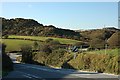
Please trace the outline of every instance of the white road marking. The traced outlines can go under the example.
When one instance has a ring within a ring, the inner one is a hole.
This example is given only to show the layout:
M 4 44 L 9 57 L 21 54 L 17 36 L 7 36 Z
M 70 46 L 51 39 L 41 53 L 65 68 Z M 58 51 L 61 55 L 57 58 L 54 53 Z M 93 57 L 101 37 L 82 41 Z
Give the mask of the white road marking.
M 33 78 L 32 77 L 25 75 L 22 76 L 29 78 Z
M 26 67 L 27 68 L 31 68 L 40 70 L 49 71 L 49 69 L 39 68 L 30 66 L 22 65 L 20 65 Z
M 98 73 L 100 74 L 90 74 L 88 71 L 88 74 L 83 74 L 85 73 L 81 74 L 83 73 L 78 74 L 70 73 L 63 72 L 59 70 L 54 70 L 46 69 L 38 67 L 36 67 L 25 65 L 21 65 L 19 66 L 23 66 L 27 68 L 31 68 L 41 70 L 52 72 L 58 72 L 64 74 L 68 74 L 72 76 L 82 77 L 91 78 L 103 78 L 101 77 L 108 78 L 117 78 L 119 77 L 115 75 L 111 77 L 111 75 L 107 75 L 106 73 L 106 75 L 101 73 L 102 74 Z
M 42 79 L 42 78 L 34 75 L 23 72 L 19 71 L 15 71 L 19 73 L 26 74 L 23 76 L 34 78 Z

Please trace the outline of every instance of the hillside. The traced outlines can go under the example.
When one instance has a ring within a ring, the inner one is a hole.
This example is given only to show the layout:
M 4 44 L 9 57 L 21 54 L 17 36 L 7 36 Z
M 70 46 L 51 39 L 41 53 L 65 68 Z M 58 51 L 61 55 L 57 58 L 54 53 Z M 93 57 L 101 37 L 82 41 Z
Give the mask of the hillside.
M 81 38 L 82 41 L 84 41 L 88 42 L 91 47 L 94 48 L 104 49 L 105 48 L 105 44 L 107 43 L 109 48 L 114 48 L 112 47 L 116 48 L 114 47 L 119 47 L 120 45 L 118 41 L 119 41 L 118 38 L 119 40 L 118 36 L 119 38 L 120 34 L 117 33 L 120 33 L 120 29 L 115 28 L 111 27 L 106 27 L 108 28 L 98 29 L 87 30 L 81 31 L 79 30 L 75 31 L 80 33 L 82 37 Z M 113 38 L 110 38 L 114 36 L 115 33 L 117 37 Z M 115 46 L 110 46 L 113 45 Z M 115 43 L 117 44 L 114 44 Z
M 76 32 L 72 30 L 64 29 L 56 28 L 56 27 L 52 25 L 44 26 L 44 25 L 39 23 L 36 21 L 32 19 L 25 19 L 21 18 L 9 19 L 2 18 L 2 30 L 3 28 L 2 33 L 4 35 L 8 34 L 11 35 L 20 35 L 24 36 L 22 35 L 27 36 L 44 36 L 55 37 L 64 38 L 75 39 L 79 40 L 81 35 L 80 36 L 79 32 Z
M 110 38 L 115 32 L 119 32 L 120 30 L 115 28 L 110 28 L 112 29 L 108 28 L 105 28 L 101 29 L 95 29 L 91 30 L 79 31 L 75 31 L 78 32 L 82 35 L 83 39 L 92 40 L 96 38 L 103 39 L 104 40 Z
M 58 28 L 52 25 L 44 26 L 43 24 L 39 23 L 36 21 L 32 19 L 17 18 L 13 19 L 8 19 L 2 18 L 2 33 L 3 37 L 5 35 L 9 35 L 26 36 L 34 36 L 45 37 L 62 38 L 70 39 L 79 40 L 84 42 L 88 42 L 89 45 L 94 48 L 102 48 L 102 49 L 106 47 L 104 46 L 106 42 L 104 41 L 108 41 L 110 37 L 111 38 L 114 33 L 119 32 L 120 32 L 120 29 L 115 28 L 113 27 L 109 27 L 101 29 L 83 30 L 85 31 L 75 30 L 77 31 L 71 30 Z M 115 40 L 112 40 L 112 41 L 114 44 Z M 112 45 L 113 45 L 113 44 L 109 44 Z M 117 46 L 119 46 L 118 44 Z

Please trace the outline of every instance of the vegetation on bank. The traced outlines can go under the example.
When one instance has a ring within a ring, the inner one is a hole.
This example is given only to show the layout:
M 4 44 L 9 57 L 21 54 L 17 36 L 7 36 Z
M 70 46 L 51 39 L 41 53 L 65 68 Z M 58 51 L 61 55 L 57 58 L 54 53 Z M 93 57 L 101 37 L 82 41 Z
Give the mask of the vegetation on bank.
M 83 70 L 92 71 L 96 71 L 101 73 L 105 73 L 120 74 L 119 71 L 120 73 L 119 61 L 120 63 L 120 56 L 118 55 L 113 55 L 115 54 L 113 53 L 118 54 L 118 52 L 113 52 L 111 55 L 111 52 L 107 54 L 102 53 L 100 54 L 98 53 L 97 55 L 96 51 L 92 53 L 86 52 L 81 53 L 77 54 L 76 58 L 74 60 L 74 55 L 73 53 L 69 53 L 65 51 L 63 50 L 65 49 L 60 49 L 56 50 L 49 54 L 46 54 L 43 52 L 34 53 L 33 60 L 37 61 L 39 63 L 46 64 L 44 65 L 51 66 L 66 68 L 71 69 Z M 115 50 L 113 49 L 111 50 L 116 51 L 116 48 Z
M 6 45 L 2 44 L 1 43 L 2 47 L 2 76 L 6 76 L 8 73 L 9 72 L 13 70 L 13 63 L 9 56 L 5 53 L 5 51 Z
M 104 53 L 104 50 L 92 51 L 88 51 L 80 53 L 81 52 L 77 53 L 75 60 L 74 57 L 74 52 L 70 52 L 68 51 L 64 48 L 57 47 L 60 46 L 59 43 L 55 43 L 55 46 L 54 44 L 48 45 L 51 43 L 51 39 L 50 42 L 48 40 L 48 44 L 44 45 L 40 45 L 39 51 L 37 52 L 32 52 L 31 49 L 30 45 L 27 45 L 23 47 L 21 47 L 22 55 L 23 53 L 22 58 L 22 62 L 36 64 L 41 65 L 52 66 L 66 68 L 81 70 L 94 71 L 100 72 L 103 73 L 103 72 L 108 73 L 119 74 L 119 70 L 120 70 L 119 68 L 120 56 L 119 56 L 117 51 L 120 49 L 111 49 L 107 50 L 107 54 Z
M 119 67 L 120 57 L 118 53 L 120 46 L 120 40 L 118 37 L 120 34 L 120 29 L 112 28 L 95 29 L 95 30 L 76 31 L 64 29 L 57 28 L 54 26 L 53 25 L 45 26 L 32 19 L 25 19 L 21 18 L 9 19 L 2 18 L 2 23 L 3 21 L 2 28 L 3 28 L 2 33 L 2 38 L 5 38 L 1 41 L 7 45 L 6 50 L 6 52 L 15 51 L 21 51 L 22 57 L 22 62 L 34 64 L 50 66 L 56 66 L 64 68 L 68 68 L 81 70 L 85 70 L 103 72 L 110 73 L 119 74 L 120 70 Z M 81 51 L 77 53 L 76 58 L 74 58 L 74 52 L 72 52 L 71 48 L 73 48 L 74 47 L 78 47 Z M 83 51 L 80 49 L 85 48 L 89 49 L 87 51 Z M 21 61 L 18 57 L 17 59 Z M 67 49 L 71 46 L 70 49 Z M 8 63 L 9 64 L 10 63 L 9 60 Z
M 7 44 L 8 48 L 5 49 L 12 50 L 20 50 L 22 54 L 22 62 L 34 64 L 50 66 L 54 66 L 58 67 L 74 69 L 80 70 L 95 71 L 108 73 L 119 74 L 119 66 L 118 68 L 119 62 L 118 64 L 119 60 L 118 51 L 120 49 L 106 49 L 106 55 L 105 53 L 105 49 L 99 50 L 85 51 L 77 53 L 77 55 L 75 59 L 72 57 L 74 57 L 74 53 L 73 52 L 69 52 L 69 50 L 60 43 L 59 40 L 56 40 L 52 38 L 47 38 L 43 41 L 45 42 L 32 41 L 28 40 L 23 40 L 9 39 L 9 36 L 8 39 L 3 39 L 3 42 Z M 79 46 L 84 44 L 82 42 L 77 42 L 71 45 L 73 45 L 79 47 L 81 47 Z M 38 50 L 35 52 L 31 51 L 33 50 Z M 35 39 L 34 37 L 33 39 Z
M 107 73 L 120 74 L 120 68 L 118 64 L 120 64 L 119 62 L 120 56 L 117 55 L 115 56 L 107 54 L 100 54 L 92 53 L 94 54 L 85 53 L 87 54 L 83 53 L 85 54 L 77 54 L 79 55 L 75 58 L 77 59 L 72 59 L 67 63 L 70 65 L 74 68 L 80 70 L 95 71 L 102 73 L 105 72 L 103 73 Z
M 72 57 L 74 57 L 74 53 L 73 52 L 69 52 L 67 48 L 60 45 L 62 44 L 57 40 L 50 38 L 48 38 L 44 40 L 44 42 L 33 41 L 27 40 L 23 40 L 7 39 L 3 39 L 3 42 L 7 44 L 8 48 L 5 49 L 8 50 L 20 50 L 22 54 L 22 62 L 36 64 L 40 65 L 53 66 L 65 68 L 68 68 L 80 70 L 95 71 L 108 73 L 119 74 L 119 69 L 118 65 L 119 59 L 118 53 L 119 49 L 106 49 L 106 55 L 105 53 L 105 49 L 99 50 L 86 51 L 81 53 L 82 52 L 77 53 L 77 55 L 75 59 Z M 83 45 L 83 43 L 79 42 L 78 44 L 77 42 L 72 45 L 80 47 L 79 45 Z M 39 50 L 36 52 L 31 51 L 34 49 L 35 50 Z
M 92 54 L 104 54 L 109 55 L 116 56 L 120 55 L 119 50 L 120 52 L 120 49 L 114 48 L 116 49 L 106 49 L 98 50 L 88 51 L 85 53 Z

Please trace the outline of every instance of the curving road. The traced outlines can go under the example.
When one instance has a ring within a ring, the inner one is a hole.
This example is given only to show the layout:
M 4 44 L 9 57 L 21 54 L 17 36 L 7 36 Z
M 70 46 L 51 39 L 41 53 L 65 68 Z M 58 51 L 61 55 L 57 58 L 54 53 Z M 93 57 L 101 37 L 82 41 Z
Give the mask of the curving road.
M 92 72 L 86 72 L 74 70 L 68 69 L 57 69 L 44 66 L 30 64 L 16 63 L 15 58 L 15 57 L 14 55 L 14 59 L 13 59 L 15 63 L 14 64 L 14 71 L 13 71 L 8 74 L 9 75 L 5 77 L 1 80 L 119 80 L 117 75 L 107 74 Z
M 117 78 L 119 77 L 115 75 L 111 75 L 99 73 L 100 74 L 93 72 L 82 72 L 73 70 L 61 69 L 56 69 L 43 66 L 29 64 L 25 64 L 15 63 L 14 66 L 15 70 L 14 68 L 14 71 L 9 73 L 9 75 L 2 79 L 5 80 L 10 80 L 8 79 L 14 80 L 12 79 L 19 80 L 17 79 L 23 80 L 27 80 L 25 79 L 32 80 L 120 80 Z

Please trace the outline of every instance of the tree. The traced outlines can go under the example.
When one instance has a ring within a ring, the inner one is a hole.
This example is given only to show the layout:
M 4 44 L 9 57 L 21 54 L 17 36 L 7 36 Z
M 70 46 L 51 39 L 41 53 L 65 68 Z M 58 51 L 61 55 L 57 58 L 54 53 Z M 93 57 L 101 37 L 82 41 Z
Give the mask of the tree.
M 6 53 L 5 52 L 6 45 L 4 44 L 2 44 L 2 54 Z M 0 45 L 1 45 L 1 44 L 0 43 Z
M 54 40 L 50 38 L 49 38 L 44 41 L 47 43 L 48 43 Z
M 35 50 L 38 49 L 38 45 L 39 46 L 38 42 L 35 41 L 33 47 L 34 45 Z
M 4 35 L 4 37 L 6 40 L 9 36 L 8 35 Z
M 2 44 L 2 57 L 1 56 L 0 58 L 2 58 L 2 66 L 2 70 L 6 71 L 13 70 L 13 63 L 9 56 L 5 53 L 5 51 L 6 45 L 4 44 Z M 0 45 L 1 45 L 1 44 L 0 43 Z
M 62 47 L 61 43 L 57 40 L 54 40 L 48 43 L 49 44 L 51 49 L 53 50 L 58 49 Z
M 44 52 L 48 54 L 52 52 L 51 47 L 50 49 L 49 45 L 40 45 L 39 50 L 40 52 Z
M 32 61 L 32 47 L 28 45 L 23 45 L 21 48 L 22 58 L 22 62 L 29 63 L 33 62 Z

